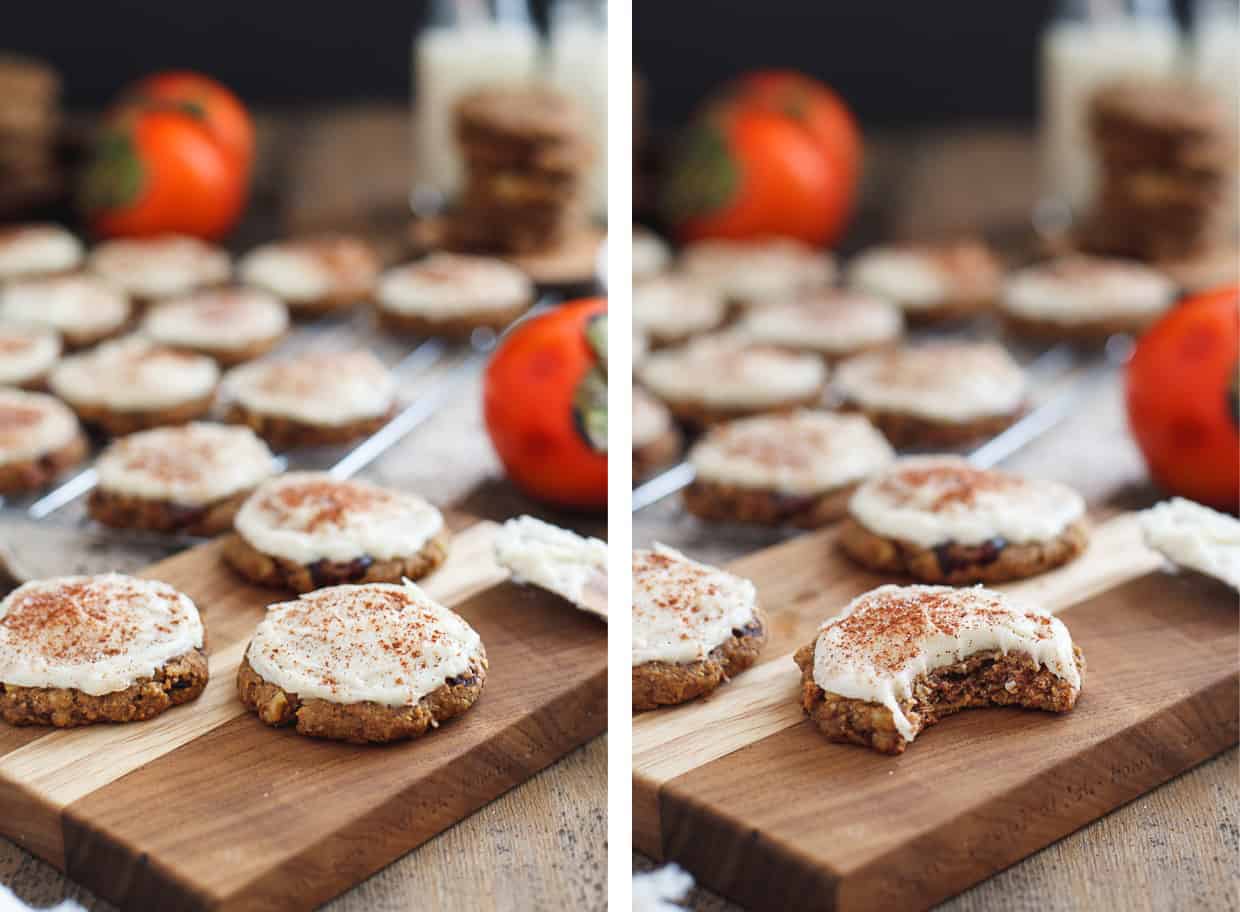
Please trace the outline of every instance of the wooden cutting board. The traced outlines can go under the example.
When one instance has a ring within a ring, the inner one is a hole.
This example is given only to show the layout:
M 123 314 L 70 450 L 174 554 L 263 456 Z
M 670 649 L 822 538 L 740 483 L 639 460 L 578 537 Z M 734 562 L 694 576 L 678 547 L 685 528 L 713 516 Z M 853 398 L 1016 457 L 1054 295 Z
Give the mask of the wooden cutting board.
M 606 626 L 547 592 L 513 584 L 492 559 L 493 522 L 474 522 L 458 531 L 447 563 L 422 583 L 432 595 L 458 611 L 478 630 L 491 664 L 483 696 L 471 710 L 421 739 L 387 746 L 357 746 L 311 739 L 263 725 L 237 701 L 234 676 L 249 638 L 267 605 L 288 595 L 243 584 L 221 563 L 219 541 L 178 554 L 144 572 L 187 592 L 202 609 L 208 632 L 211 681 L 199 700 L 143 723 L 61 731 L 0 725 L 0 831 L 123 908 L 139 910 L 308 909 L 347 889 L 389 862 L 457 822 L 606 728 Z
M 1212 579 L 1162 572 L 1160 558 L 1143 546 L 1135 516 L 1128 514 L 1101 523 L 1081 560 L 1040 578 L 999 588 L 1040 600 L 1062 616 L 1089 663 L 1081 696 L 1073 713 L 1058 715 L 1013 709 L 986 709 L 960 713 L 927 730 L 898 758 L 828 741 L 805 719 L 799 704 L 799 673 L 791 655 L 854 596 L 886 581 L 852 566 L 835 548 L 835 529 L 807 535 L 737 561 L 729 569 L 755 581 L 772 629 L 762 660 L 706 700 L 636 716 L 634 726 L 634 847 L 654 857 L 679 862 L 705 884 L 754 910 L 884 910 L 925 908 L 961 891 L 1234 744 L 1240 738 L 1237 595 Z

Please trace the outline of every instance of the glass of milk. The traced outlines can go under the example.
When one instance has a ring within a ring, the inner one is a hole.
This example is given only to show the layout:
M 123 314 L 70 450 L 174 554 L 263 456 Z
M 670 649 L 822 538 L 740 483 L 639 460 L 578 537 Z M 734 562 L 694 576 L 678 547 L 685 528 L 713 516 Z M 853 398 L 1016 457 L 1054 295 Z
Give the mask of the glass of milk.
M 586 111 L 589 119 L 588 138 L 594 146 L 596 159 L 587 178 L 586 194 L 591 213 L 601 219 L 606 213 L 607 87 L 607 56 L 606 5 L 604 0 L 555 0 L 550 11 L 550 42 L 547 63 L 547 76 L 550 83 L 561 91 L 576 98 Z
M 414 175 L 412 205 L 419 212 L 436 212 L 461 188 L 462 169 L 453 126 L 453 108 L 458 99 L 473 89 L 490 84 L 527 82 L 535 78 L 539 66 L 540 42 L 524 0 L 433 0 L 429 23 L 415 36 L 413 52 L 414 124 Z
M 1066 221 L 1086 207 L 1094 185 L 1094 161 L 1087 125 L 1088 108 L 1093 91 L 1116 78 L 1140 77 L 1161 78 L 1175 73 L 1180 52 L 1180 35 L 1168 0 L 1060 0 L 1057 16 L 1044 31 L 1041 44 L 1041 75 L 1040 128 L 1042 184 L 1045 202 L 1061 209 Z

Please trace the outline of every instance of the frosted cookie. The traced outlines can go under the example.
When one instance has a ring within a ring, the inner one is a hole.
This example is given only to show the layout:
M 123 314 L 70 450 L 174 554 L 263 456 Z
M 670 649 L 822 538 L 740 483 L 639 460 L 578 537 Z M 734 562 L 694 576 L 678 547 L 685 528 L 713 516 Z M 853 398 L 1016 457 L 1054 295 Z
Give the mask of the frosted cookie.
M 754 664 L 767 638 L 767 623 L 752 582 L 695 561 L 672 549 L 656 544 L 653 549 L 633 551 L 632 663 L 633 711 L 641 711 L 688 701 L 712 692 L 723 682 Z
M 0 281 L 5 281 L 68 272 L 79 267 L 83 258 L 83 247 L 79 240 L 67 230 L 54 224 L 26 224 L 0 227 Z
M 300 472 L 286 474 L 263 483 L 244 501 L 233 522 L 237 533 L 226 545 L 223 558 L 242 576 L 257 584 L 301 592 L 343 583 L 399 582 L 403 578 L 418 580 L 439 567 L 447 557 L 448 537 L 441 512 L 421 497 L 356 480 L 336 480 L 326 473 Z
M 738 330 L 756 343 L 817 353 L 833 362 L 855 354 L 891 346 L 898 342 L 904 331 L 904 321 L 900 309 L 886 300 L 861 293 L 829 290 L 811 295 L 802 300 L 749 311 L 740 322 Z
M 1217 579 L 1240 591 L 1240 520 L 1183 498 L 1173 498 L 1139 514 L 1145 542 L 1176 566 L 1191 569 Z
M 461 254 L 437 253 L 420 260 L 390 269 L 380 278 L 377 295 L 379 321 L 393 331 L 423 336 L 442 336 L 466 338 L 476 329 L 485 328 L 498 331 L 526 312 L 536 296 L 533 284 L 521 270 L 499 259 Z
M 827 367 L 819 356 L 750 345 L 736 335 L 701 336 L 684 346 L 655 352 L 646 358 L 636 372 L 643 385 L 664 402 L 676 417 L 691 425 L 701 427 L 742 416 L 814 405 L 821 400 L 827 380 Z
M 148 311 L 142 325 L 142 333 L 159 343 L 211 356 L 222 366 L 231 366 L 260 357 L 275 347 L 286 333 L 289 323 L 288 309 L 277 297 L 257 289 L 222 288 L 205 290 L 185 297 L 171 299 Z
M 669 275 L 651 279 L 633 288 L 633 320 L 635 328 L 643 333 L 654 348 L 680 343 L 719 327 L 727 315 L 727 306 L 723 298 L 716 290 L 701 283 L 681 276 Z
M 380 267 L 378 257 L 370 245 L 356 237 L 330 235 L 269 243 L 252 250 L 241 259 L 238 266 L 239 277 L 245 283 L 273 294 L 285 301 L 295 316 L 318 316 L 342 310 L 372 300 Z
M 849 494 L 858 482 L 890 464 L 895 455 L 885 438 L 862 416 L 803 410 L 786 414 L 755 416 L 715 426 L 690 449 L 688 459 L 694 469 L 694 480 L 682 493 L 687 510 L 703 519 L 816 528 L 842 517 Z
M 231 259 L 226 251 L 195 238 L 176 235 L 106 241 L 94 248 L 89 257 L 90 268 L 94 273 L 128 294 L 140 308 L 166 298 L 181 296 L 227 282 L 232 272 Z
M 668 408 L 639 387 L 635 387 L 633 391 L 632 442 L 633 468 L 633 481 L 637 483 L 648 478 L 675 462 L 679 456 L 683 442 L 681 433 L 675 425 Z
M 932 322 L 956 320 L 990 310 L 998 297 L 1003 273 L 1001 264 L 986 246 L 975 242 L 965 241 L 938 245 L 884 245 L 862 252 L 848 265 L 847 278 L 849 285 L 857 290 L 892 301 L 900 307 L 911 322 Z
M 607 618 L 607 547 L 603 541 L 578 535 L 573 532 L 526 515 L 506 521 L 495 536 L 496 562 L 510 571 L 515 582 L 534 585 L 555 593 L 582 610 Z
M 849 520 L 842 528 L 838 540 L 843 550 L 861 564 L 879 572 L 907 574 L 924 581 L 949 583 L 998 582 L 1026 578 L 1059 566 L 1083 553 L 1088 541 L 1084 499 L 1075 491 L 1057 482 L 1027 478 L 995 470 L 976 469 L 956 457 L 934 456 L 905 459 L 861 485 L 848 503 Z
M 744 308 L 769 305 L 794 300 L 829 286 L 836 278 L 836 264 L 830 254 L 791 239 L 776 238 L 767 240 L 743 241 L 716 239 L 694 242 L 684 249 L 680 263 L 682 274 L 713 287 L 733 306 Z
M 834 373 L 834 386 L 847 408 L 864 412 L 896 448 L 914 447 L 931 448 L 959 446 L 992 436 L 1011 425 L 1025 410 L 1028 384 L 1025 372 L 1003 348 L 991 343 L 934 343 L 860 355 L 842 362 Z
M 927 727 L 962 709 L 992 706 L 1016 706 L 1053 712 L 1071 711 L 1080 693 L 1085 662 L 1063 622 L 1043 610 L 1023 605 L 999 592 L 977 588 L 885 585 L 856 597 L 839 616 L 825 623 L 813 641 L 796 652 L 794 659 L 802 672 L 801 704 L 806 714 L 830 741 L 859 744 L 887 754 L 900 754 Z
M 97 483 L 88 500 L 89 515 L 107 526 L 211 536 L 231 529 L 235 513 L 251 491 L 276 471 L 271 451 L 249 428 L 206 423 L 193 423 L 179 427 L 159 428 L 129 435 L 111 443 L 96 460 Z
M 75 274 L 17 281 L 0 288 L 0 320 L 40 326 L 59 332 L 68 349 L 88 347 L 123 331 L 130 318 L 131 308 L 128 296 L 97 277 Z
M 208 678 L 204 628 L 193 600 L 164 583 L 116 574 L 93 576 L 71 576 L 26 583 L 0 601 L 0 717 L 12 725 L 51 725 L 64 728 L 100 722 L 129 722 L 149 719 L 176 705 L 192 701 L 202 693 Z
M 226 373 L 222 389 L 230 421 L 248 425 L 277 449 L 345 443 L 365 437 L 382 427 L 389 420 L 396 403 L 396 383 L 387 368 L 366 350 L 343 352 L 314 352 L 283 359 L 256 362 L 237 367 Z
M 53 370 L 49 378 L 49 389 L 74 409 L 82 420 L 116 436 L 156 426 L 182 424 L 204 415 L 211 409 L 220 371 L 210 358 L 161 346 L 136 335 L 104 343 L 93 349 L 64 359 Z
M 74 413 L 51 395 L 0 388 L 0 494 L 11 494 L 43 488 L 72 466 L 79 464 L 86 457 L 87 445 Z
M 646 281 L 666 272 L 671 262 L 671 252 L 667 243 L 653 232 L 640 226 L 634 226 L 632 241 L 632 275 L 634 284 Z
M 33 389 L 44 388 L 49 371 L 59 359 L 62 347 L 60 337 L 53 331 L 39 326 L 0 322 L 0 385 Z
M 417 737 L 473 706 L 482 692 L 489 663 L 480 636 L 461 616 L 431 598 L 414 583 L 335 586 L 304 595 L 294 601 L 271 605 L 254 633 L 237 673 L 239 700 L 270 727 L 293 726 L 300 735 L 359 743 L 384 743 Z
M 1073 255 L 1025 268 L 1013 274 L 1004 285 L 1001 307 L 1004 320 L 1015 333 L 1040 339 L 1103 342 L 1112 334 L 1141 332 L 1171 306 L 1176 296 L 1176 285 L 1166 276 L 1139 262 Z

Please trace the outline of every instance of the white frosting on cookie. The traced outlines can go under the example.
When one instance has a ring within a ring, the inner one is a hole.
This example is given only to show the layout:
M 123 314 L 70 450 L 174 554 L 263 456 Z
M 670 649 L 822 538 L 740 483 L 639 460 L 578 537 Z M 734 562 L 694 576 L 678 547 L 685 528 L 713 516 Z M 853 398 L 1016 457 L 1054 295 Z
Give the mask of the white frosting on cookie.
M 632 245 L 632 273 L 634 283 L 646 281 L 666 271 L 671 261 L 671 252 L 667 243 L 655 233 L 636 225 L 633 230 Z
M 255 362 L 234 368 L 225 375 L 223 389 L 224 397 L 257 414 L 287 417 L 312 425 L 336 426 L 384 415 L 393 408 L 396 392 L 395 380 L 383 364 L 368 351 L 357 350 L 348 352 L 311 352 L 288 358 Z
M 715 287 L 727 300 L 750 306 L 766 306 L 798 298 L 807 292 L 824 288 L 835 280 L 837 269 L 830 253 L 812 248 L 796 240 L 779 238 L 759 241 L 738 241 L 718 239 L 695 242 L 684 249 L 680 266 L 686 275 Z
M 264 483 L 244 502 L 235 519 L 236 531 L 257 551 L 307 566 L 319 560 L 348 561 L 361 557 L 383 560 L 411 557 L 421 551 L 444 527 L 441 512 L 419 496 L 356 480 L 336 480 L 326 473 L 298 472 L 281 475 Z
M 511 572 L 516 582 L 535 585 L 559 595 L 578 607 L 606 618 L 607 574 L 607 548 L 603 541 L 578 535 L 573 532 L 526 515 L 506 521 L 495 536 L 496 561 Z M 600 606 L 604 607 L 602 612 L 594 610 Z
M 26 583 L 0 602 L 0 682 L 26 687 L 71 688 L 96 696 L 123 690 L 150 676 L 170 661 L 203 646 L 203 627 L 194 601 L 165 583 L 117 574 L 93 576 L 70 576 Z
M 247 427 L 206 423 L 193 423 L 183 426 L 152 429 L 128 435 L 113 442 L 103 451 L 96 464 L 99 489 L 106 491 L 187 506 L 210 504 L 254 487 L 275 473 L 273 457 L 266 444 Z
M 1001 302 L 1004 310 L 1018 317 L 1070 324 L 1079 324 L 1124 318 L 1151 318 L 1164 312 L 1175 300 L 1176 286 L 1170 279 L 1154 269 L 1134 261 L 1073 255 L 1025 268 L 1013 274 L 1005 284 Z
M 824 291 L 799 301 L 748 311 L 740 325 L 740 331 L 758 343 L 788 348 L 814 350 L 833 356 L 840 356 L 891 343 L 902 335 L 904 328 L 903 311 L 886 300 L 863 294 L 840 291 Z
M 289 323 L 288 311 L 282 301 L 269 293 L 255 289 L 231 288 L 204 290 L 186 297 L 170 299 L 151 309 L 145 318 L 142 327 L 144 334 L 161 343 L 175 346 L 224 351 L 236 351 L 280 336 L 287 330 Z
M 0 388 L 0 465 L 36 459 L 67 446 L 79 434 L 79 423 L 73 412 L 52 395 Z
M 672 426 L 671 414 L 664 405 L 640 387 L 633 388 L 632 446 L 636 449 L 653 443 L 665 435 Z
M 130 336 L 102 344 L 84 353 L 66 358 L 50 373 L 49 384 L 53 392 L 72 404 L 97 405 L 120 411 L 144 411 L 172 407 L 211 396 L 219 379 L 219 371 L 214 361 L 208 357 L 184 352 L 165 347 L 138 336 Z
M 1176 565 L 1205 573 L 1240 591 L 1240 520 L 1183 498 L 1173 498 L 1141 513 L 1140 519 L 1146 543 Z
M 655 661 L 686 663 L 703 659 L 740 629 L 753 622 L 757 598 L 754 583 L 716 568 L 693 561 L 671 548 L 656 543 L 653 549 L 633 551 L 632 665 Z
M 412 706 L 452 678 L 470 673 L 472 660 L 480 658 L 483 648 L 477 632 L 459 615 L 434 600 L 413 583 L 333 586 L 301 595 L 297 600 L 269 606 L 245 653 L 256 674 L 302 700 L 319 699 L 339 704 L 371 702 L 386 706 Z
M 0 279 L 8 279 L 61 272 L 77 268 L 83 259 L 83 248 L 81 242 L 71 233 L 62 227 L 51 224 L 29 224 L 0 228 Z
M 0 289 L 0 319 L 48 327 L 68 336 L 77 334 L 95 336 L 107 335 L 119 329 L 129 319 L 130 305 L 127 295 L 97 277 L 86 275 L 68 275 L 16 281 Z
M 654 352 L 645 359 L 637 371 L 641 380 L 655 395 L 666 401 L 699 402 L 716 407 L 778 407 L 814 396 L 823 389 L 827 379 L 827 368 L 820 356 L 753 346 L 734 334 L 697 337 L 685 346 Z
M 818 495 L 852 484 L 889 464 L 896 455 L 884 437 L 862 416 L 803 410 L 788 414 L 761 415 L 730 422 L 714 427 L 690 449 L 689 458 L 698 480 L 793 495 Z
M 674 274 L 652 279 L 634 287 L 632 301 L 634 325 L 650 337 L 663 342 L 680 341 L 690 336 L 714 329 L 722 323 L 727 313 L 727 306 L 722 296 L 715 290 L 698 281 Z
M 949 422 L 962 422 L 985 417 L 1010 415 L 1023 407 L 1027 394 L 1027 378 L 1024 370 L 996 343 L 937 343 L 858 355 L 841 363 L 834 373 L 835 387 L 843 398 L 864 408 Z
M 1063 622 L 1039 608 L 1025 605 L 1000 592 L 979 587 L 967 588 L 885 585 L 856 597 L 839 616 L 825 623 L 816 638 L 813 659 L 813 681 L 825 691 L 848 698 L 881 704 L 891 711 L 896 729 L 908 741 L 917 733 L 900 704 L 911 701 L 916 678 L 985 650 L 1028 654 L 1035 662 L 1079 691 L 1082 681 L 1074 658 L 1072 638 Z
M 907 541 L 926 549 L 945 544 L 978 545 L 996 539 L 1015 544 L 1045 542 L 1055 538 L 1084 516 L 1086 505 L 1080 494 L 1068 487 L 1053 481 L 1027 478 L 995 470 L 974 469 L 964 459 L 948 456 L 909 457 L 864 483 L 852 496 L 848 510 L 853 518 L 871 532 L 884 537 Z
M 239 278 L 245 283 L 271 292 L 295 306 L 299 303 L 354 294 L 361 298 L 369 296 L 374 286 L 379 270 L 378 260 L 370 246 L 358 239 L 341 236 L 327 236 L 269 243 L 252 250 L 241 259 L 238 265 Z
M 894 302 L 908 311 L 927 310 L 955 302 L 991 299 L 997 295 L 1002 277 L 1000 266 L 991 253 L 981 244 L 966 243 L 935 245 L 884 245 L 864 251 L 850 262 L 847 272 L 848 283 L 856 289 Z
M 445 253 L 435 253 L 425 258 L 390 269 L 379 280 L 377 297 L 381 308 L 395 313 L 432 317 L 454 317 L 508 310 L 528 305 L 534 298 L 534 286 L 525 273 L 510 264 L 495 258 Z
M 61 342 L 59 336 L 52 330 L 32 325 L 12 323 L 0 323 L 0 385 L 20 385 L 42 378 L 57 361 L 61 353 Z
M 167 235 L 158 237 L 114 240 L 102 243 L 90 253 L 90 267 L 95 273 L 130 294 L 146 299 L 156 299 L 186 294 L 206 286 L 222 283 L 230 278 L 232 267 L 230 257 L 226 251 L 195 238 L 176 235 Z

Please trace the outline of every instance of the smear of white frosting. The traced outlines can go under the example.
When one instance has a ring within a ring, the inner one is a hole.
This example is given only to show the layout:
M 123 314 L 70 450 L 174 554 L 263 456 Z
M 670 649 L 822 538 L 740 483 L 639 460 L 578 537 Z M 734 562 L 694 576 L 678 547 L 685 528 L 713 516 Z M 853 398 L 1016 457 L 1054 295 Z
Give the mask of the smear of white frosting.
M 578 535 L 572 532 L 527 515 L 506 521 L 495 536 L 496 560 L 509 570 L 517 582 L 535 585 L 559 595 L 579 608 L 606 618 L 607 572 L 607 548 L 603 541 Z
M 1146 542 L 1174 564 L 1209 575 L 1240 591 L 1240 520 L 1183 498 L 1174 498 L 1142 512 L 1140 518 Z

